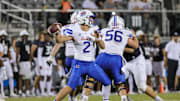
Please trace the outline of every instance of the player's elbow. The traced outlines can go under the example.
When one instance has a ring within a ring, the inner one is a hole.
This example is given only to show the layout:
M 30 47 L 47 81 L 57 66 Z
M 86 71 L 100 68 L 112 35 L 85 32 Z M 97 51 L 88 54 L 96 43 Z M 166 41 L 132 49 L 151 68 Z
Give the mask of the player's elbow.
M 0 57 L 2 57 L 4 55 L 1 51 L 0 53 Z
M 100 47 L 101 49 L 105 49 L 105 44 L 101 44 Z
M 105 45 L 101 45 L 101 49 L 105 49 Z

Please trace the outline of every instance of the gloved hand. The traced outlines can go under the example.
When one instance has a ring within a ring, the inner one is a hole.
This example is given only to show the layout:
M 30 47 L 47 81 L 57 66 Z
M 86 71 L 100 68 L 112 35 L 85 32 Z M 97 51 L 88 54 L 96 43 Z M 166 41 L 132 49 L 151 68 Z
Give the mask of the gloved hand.
M 50 55 L 47 60 L 47 64 L 49 65 L 53 64 L 54 56 L 52 56 Z

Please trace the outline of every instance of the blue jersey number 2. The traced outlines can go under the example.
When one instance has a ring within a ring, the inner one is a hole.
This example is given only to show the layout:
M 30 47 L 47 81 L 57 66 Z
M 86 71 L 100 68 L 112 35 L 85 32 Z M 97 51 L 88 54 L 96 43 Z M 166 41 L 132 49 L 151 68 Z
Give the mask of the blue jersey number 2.
M 87 49 L 90 47 L 90 42 L 89 41 L 85 41 L 84 44 L 85 45 L 87 46 L 82 50 L 84 51 L 82 52 L 87 53 L 91 52 Z
M 106 37 L 105 41 L 109 41 L 113 40 L 113 39 L 117 42 L 121 42 L 122 41 L 122 37 L 121 34 L 124 34 L 120 31 L 114 30 L 116 31 L 112 30 L 110 30 L 106 32 Z M 113 37 L 113 32 L 114 34 L 114 39 Z

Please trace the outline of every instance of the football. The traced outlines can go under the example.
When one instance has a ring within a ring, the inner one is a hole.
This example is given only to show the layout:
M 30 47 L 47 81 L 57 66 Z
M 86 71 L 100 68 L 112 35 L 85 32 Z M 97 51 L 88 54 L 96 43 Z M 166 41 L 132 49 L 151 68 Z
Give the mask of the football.
M 51 24 L 48 28 L 48 33 L 51 34 L 55 34 L 59 32 L 60 32 L 62 25 L 61 23 L 53 23 L 55 24 Z

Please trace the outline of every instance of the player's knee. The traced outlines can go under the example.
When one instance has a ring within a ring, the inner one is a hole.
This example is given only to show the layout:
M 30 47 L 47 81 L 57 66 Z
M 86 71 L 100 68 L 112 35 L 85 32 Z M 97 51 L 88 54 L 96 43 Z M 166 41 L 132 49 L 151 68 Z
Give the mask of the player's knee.
M 10 75 L 9 79 L 13 79 L 15 77 L 11 76 Z
M 51 77 L 49 75 L 47 78 L 48 83 L 51 79 Z
M 122 91 L 122 90 L 126 90 L 126 83 L 125 82 L 117 84 L 118 92 L 118 93 Z
M 101 83 L 105 86 L 111 85 L 111 81 L 108 77 L 103 79 L 106 79 L 102 82 Z
M 139 89 L 144 92 L 146 91 L 146 87 L 147 89 L 146 83 L 139 83 L 138 88 Z
M 85 88 L 93 89 L 95 84 L 95 80 L 91 78 L 87 80 L 86 83 Z
M 40 76 L 40 80 L 43 81 L 44 79 L 44 77 L 42 76 Z
M 108 80 L 104 83 L 102 84 L 105 86 L 111 85 L 111 80 Z

